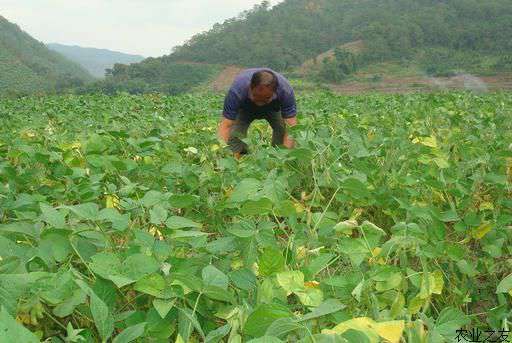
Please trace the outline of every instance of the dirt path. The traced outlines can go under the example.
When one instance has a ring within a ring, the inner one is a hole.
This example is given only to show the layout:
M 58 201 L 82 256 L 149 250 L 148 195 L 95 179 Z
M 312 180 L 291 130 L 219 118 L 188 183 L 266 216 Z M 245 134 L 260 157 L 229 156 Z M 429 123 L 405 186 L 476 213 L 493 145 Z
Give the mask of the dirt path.
M 236 76 L 245 69 L 237 66 L 229 66 L 224 69 L 210 85 L 210 89 L 216 92 L 220 92 L 228 90 Z
M 376 82 L 366 81 L 349 82 L 342 84 L 332 84 L 328 87 L 337 93 L 344 94 L 356 94 L 370 92 L 395 93 L 404 93 L 446 90 L 471 90 L 481 92 L 501 90 L 512 90 L 512 74 L 505 74 L 497 76 L 487 76 L 479 77 L 468 74 L 462 74 L 451 77 L 427 77 L 415 76 L 391 78 L 392 77 L 385 77 L 380 81 Z

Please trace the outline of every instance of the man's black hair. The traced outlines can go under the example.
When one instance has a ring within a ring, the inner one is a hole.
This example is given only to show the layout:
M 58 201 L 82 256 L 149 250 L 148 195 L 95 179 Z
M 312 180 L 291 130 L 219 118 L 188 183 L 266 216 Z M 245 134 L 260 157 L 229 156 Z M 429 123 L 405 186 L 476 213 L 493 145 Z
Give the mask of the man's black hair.
M 278 86 L 278 79 L 276 75 L 272 71 L 268 70 L 262 70 L 253 74 L 252 78 L 251 79 L 251 84 L 250 86 L 252 89 L 258 86 L 262 85 L 270 87 L 275 91 L 277 90 Z

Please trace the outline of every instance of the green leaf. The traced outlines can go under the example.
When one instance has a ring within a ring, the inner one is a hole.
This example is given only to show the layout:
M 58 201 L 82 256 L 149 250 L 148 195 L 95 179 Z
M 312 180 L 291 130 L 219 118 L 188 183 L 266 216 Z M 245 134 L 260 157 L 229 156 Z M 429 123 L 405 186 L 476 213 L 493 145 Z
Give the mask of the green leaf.
M 304 289 L 306 290 L 294 292 L 299 298 L 302 303 L 306 306 L 309 306 L 314 307 L 318 306 L 322 303 L 323 299 L 323 293 L 320 289 L 314 288 L 308 288 Z
M 197 231 L 187 231 L 179 230 L 175 230 L 171 233 L 170 237 L 174 239 L 183 238 L 188 238 L 201 237 L 208 236 L 209 234 L 205 232 Z
M 205 343 L 217 343 L 229 333 L 231 329 L 232 328 L 230 324 L 226 324 L 226 325 L 209 332 L 205 339 Z
M 279 284 L 285 291 L 294 293 L 295 292 L 304 290 L 304 274 L 299 271 L 288 271 L 282 272 L 277 274 L 277 280 Z
M 278 216 L 280 216 L 285 217 L 294 215 L 297 213 L 294 204 L 291 200 L 281 200 L 283 201 L 279 201 L 276 205 L 276 212 Z
M 242 238 L 246 238 L 253 237 L 257 232 L 256 230 L 246 229 L 233 228 L 229 228 L 227 231 L 231 234 L 237 237 Z
M 155 273 L 146 276 L 136 282 L 134 286 L 134 290 L 157 297 L 162 297 L 162 293 L 166 286 L 166 281 L 162 275 Z
M 133 341 L 140 337 L 144 334 L 145 329 L 147 322 L 143 322 L 129 327 L 125 329 L 117 336 L 113 339 L 112 343 L 128 343 Z
M 457 213 L 453 210 L 447 210 L 449 211 L 442 212 L 439 217 L 440 220 L 444 222 L 455 222 L 459 220 L 461 220 L 460 219 Z
M 33 273 L 15 274 L 0 274 L 0 306 L 4 307 L 6 311 L 12 315 L 16 315 L 16 308 L 18 299 L 38 281 L 42 279 L 48 278 L 51 274 L 44 272 L 31 272 Z
M 404 309 L 405 303 L 405 299 L 402 293 L 398 292 L 395 299 L 392 304 L 391 306 L 390 315 L 392 319 L 399 317 L 402 313 Z
M 68 316 L 72 314 L 77 306 L 85 303 L 87 295 L 82 289 L 76 289 L 73 293 L 71 297 L 58 304 L 53 310 L 53 313 L 58 317 L 63 318 Z
M 122 263 L 123 273 L 124 274 L 135 280 L 139 280 L 146 275 L 150 274 L 159 270 L 160 265 L 153 257 L 143 254 L 134 254 L 127 257 L 125 261 Z
M 512 274 L 511 274 L 506 277 L 498 284 L 497 288 L 496 293 L 509 293 L 512 289 Z
M 186 308 L 182 308 L 178 309 L 180 310 L 190 322 L 203 339 L 204 341 L 205 337 L 205 336 L 200 324 L 197 319 L 195 315 L 190 309 Z
M 267 248 L 260 257 L 258 261 L 259 273 L 264 276 L 269 276 L 284 270 L 285 262 L 284 258 L 279 250 L 271 248 Z
M 90 265 L 91 269 L 97 274 L 106 279 L 110 280 L 115 283 L 118 288 L 120 288 L 137 281 L 147 275 L 157 271 L 161 265 L 152 257 L 142 254 L 134 254 L 129 256 L 121 263 L 120 258 L 115 254 L 103 252 L 95 255 L 91 257 L 92 262 Z
M 96 327 L 101 337 L 104 341 L 111 337 L 114 329 L 114 320 L 107 306 L 95 293 L 91 291 L 89 295 L 90 297 L 90 308 L 93 319 Z
M 166 226 L 170 229 L 194 228 L 198 228 L 198 229 L 202 228 L 202 224 L 198 223 L 186 218 L 178 216 L 170 216 L 165 223 Z
M 40 203 L 40 207 L 42 214 L 42 219 L 52 227 L 55 228 L 64 228 L 66 224 L 65 220 L 66 214 L 61 209 L 60 211 L 46 204 L 42 203 Z
M 306 269 L 306 275 L 308 280 L 311 279 L 319 273 L 328 266 L 330 261 L 335 257 L 335 256 L 336 255 L 328 253 L 330 254 L 322 254 L 317 257 L 314 259 L 309 264 Z
M 0 224 L 0 233 L 4 232 L 11 233 L 15 233 L 24 234 L 33 237 L 38 237 L 39 235 L 39 231 L 33 223 L 25 222 L 15 222 L 11 223 L 5 224 Z
M 294 331 L 299 330 L 305 327 L 294 319 L 295 318 L 288 317 L 282 318 L 276 320 L 270 324 L 265 333 L 265 337 L 266 336 L 282 337 L 289 334 Z
M 119 258 L 116 254 L 103 252 L 95 255 L 91 257 L 91 261 L 90 267 L 93 272 L 106 279 L 110 280 L 114 282 L 118 288 L 120 288 L 136 281 L 129 278 L 129 277 L 122 275 L 122 271 L 121 262 Z
M 153 305 L 158 313 L 161 317 L 161 318 L 165 318 L 176 302 L 176 299 L 170 300 L 154 299 L 153 301 Z
M 208 297 L 215 300 L 218 300 L 226 302 L 233 303 L 235 302 L 235 299 L 233 295 L 227 290 L 214 286 L 209 286 L 204 289 L 204 294 Z
M 157 204 L 163 201 L 164 201 L 164 195 L 160 192 L 152 190 L 149 190 L 144 196 L 141 200 L 140 200 L 143 206 L 148 207 L 148 208 Z
M 457 265 L 459 269 L 462 273 L 472 277 L 476 276 L 478 273 L 478 272 L 473 265 L 469 263 L 465 260 L 461 260 L 457 262 Z
M 199 197 L 194 195 L 186 194 L 175 194 L 175 195 L 170 196 L 169 201 L 171 205 L 172 206 L 176 208 L 190 208 L 194 206 L 199 200 Z
M 318 318 L 330 314 L 337 312 L 347 307 L 335 299 L 328 299 L 315 308 L 310 312 L 304 315 L 299 321 L 305 321 Z
M 156 225 L 160 225 L 165 222 L 168 216 L 168 210 L 162 207 L 162 206 L 157 205 L 150 209 L 150 221 L 151 223 Z
M 370 252 L 364 240 L 360 238 L 355 239 L 353 238 L 341 238 L 340 241 L 340 251 L 347 255 L 355 267 L 359 266 L 369 254 Z
M 95 203 L 83 203 L 85 204 L 81 204 L 72 206 L 63 206 L 63 208 L 66 208 L 70 210 L 82 219 L 89 220 L 93 221 L 98 219 L 99 213 L 99 206 Z
M 252 178 L 248 178 L 243 180 L 238 184 L 230 195 L 229 202 L 234 203 L 241 203 L 250 199 L 258 192 L 261 187 L 261 182 L 258 180 Z
M 249 291 L 255 289 L 257 285 L 257 279 L 251 269 L 244 268 L 239 270 L 233 271 L 229 274 L 229 276 L 235 286 L 243 290 Z
M 342 189 L 346 191 L 347 193 L 356 198 L 361 198 L 369 196 L 370 194 L 366 185 L 357 179 L 352 177 L 349 177 L 342 181 L 341 185 Z
M 49 234 L 44 236 L 44 239 L 41 240 L 39 244 L 40 248 L 47 248 L 50 252 L 52 256 L 56 261 L 60 262 L 64 262 L 72 251 L 72 248 L 67 237 L 59 234 Z
M 456 336 L 456 331 L 466 324 L 470 323 L 470 319 L 460 310 L 456 308 L 450 307 L 445 307 L 441 312 L 438 317 L 436 321 L 435 329 L 434 330 L 438 333 L 443 336 L 450 337 Z
M 281 318 L 291 317 L 292 315 L 289 311 L 287 307 L 281 305 L 275 304 L 261 304 L 251 313 L 247 319 L 244 329 L 244 334 L 254 337 L 258 337 L 263 336 L 270 325 L 275 321 Z
M 278 338 L 273 336 L 268 336 L 267 335 L 247 341 L 247 343 L 283 343 L 283 341 Z
M 202 276 L 204 287 L 215 286 L 220 288 L 224 290 L 227 290 L 229 282 L 228 278 L 223 272 L 219 270 L 213 265 L 207 265 L 202 271 Z
M 242 206 L 240 210 L 241 214 L 246 216 L 255 215 L 265 215 L 272 212 L 272 201 L 267 198 L 262 198 L 255 201 L 250 200 L 246 201 Z
M 4 307 L 0 305 L 0 342 L 13 342 L 34 343 L 38 343 L 39 339 L 31 332 L 13 318 L 10 315 Z
M 116 230 L 123 231 L 127 229 L 129 225 L 130 219 L 130 214 L 123 214 L 119 213 L 117 209 L 113 208 L 105 208 L 100 211 L 98 218 L 99 220 L 103 220 L 112 223 L 112 227 Z

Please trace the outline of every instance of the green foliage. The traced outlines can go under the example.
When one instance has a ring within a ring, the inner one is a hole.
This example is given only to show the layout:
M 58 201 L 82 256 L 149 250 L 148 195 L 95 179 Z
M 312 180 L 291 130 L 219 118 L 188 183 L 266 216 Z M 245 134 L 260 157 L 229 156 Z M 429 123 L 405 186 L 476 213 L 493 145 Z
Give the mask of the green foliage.
M 318 73 L 318 78 L 323 81 L 334 82 L 334 83 L 339 82 L 345 79 L 350 75 L 357 71 L 357 61 L 358 57 L 353 53 L 347 50 L 337 47 L 334 51 L 334 56 L 331 58 L 326 58 L 322 61 L 322 65 Z
M 250 66 L 260 65 L 269 66 L 279 70 L 286 70 L 336 46 L 362 39 L 366 48 L 360 58 L 365 63 L 386 61 L 392 59 L 414 59 L 418 49 L 443 48 L 451 51 L 478 52 L 493 56 L 511 55 L 512 47 L 510 37 L 512 33 L 512 8 L 507 0 L 478 1 L 470 0 L 428 1 L 416 0 L 368 1 L 310 0 L 288 1 L 271 8 L 266 1 L 237 17 L 216 25 L 209 31 L 198 34 L 165 58 L 170 59 L 212 63 L 235 64 Z
M 173 94 L 185 92 L 206 81 L 221 70 L 218 65 L 267 66 L 282 72 L 293 72 L 300 65 L 324 52 L 335 49 L 335 56 L 318 62 L 322 65 L 310 77 L 317 82 L 341 82 L 362 67 L 376 63 L 393 61 L 402 65 L 413 65 L 429 75 L 451 75 L 460 71 L 475 73 L 490 73 L 510 70 L 512 24 L 512 8 L 507 0 L 496 0 L 480 2 L 473 0 L 428 1 L 416 0 L 368 1 L 310 0 L 289 0 L 272 7 L 265 1 L 236 17 L 214 25 L 209 31 L 197 34 L 182 46 L 177 47 L 168 55 L 129 65 L 117 65 L 108 71 L 106 80 L 84 88 L 81 92 L 103 92 L 109 94 L 124 91 L 134 94 L 154 92 Z M 361 46 L 353 51 L 339 47 L 352 42 L 361 42 Z
M 81 86 L 85 83 L 92 80 L 92 76 L 78 65 L 68 60 L 59 54 L 48 49 L 44 44 L 37 41 L 15 25 L 0 16 L 0 97 L 25 95 L 29 94 L 61 91 L 70 87 Z
M 341 97 L 325 92 L 299 96 L 299 124 L 290 130 L 298 145 L 293 151 L 270 146 L 270 130 L 259 122 L 247 139 L 254 151 L 237 162 L 217 141 L 215 133 L 223 96 L 206 94 L 174 96 L 146 95 L 33 97 L 0 101 L 0 341 L 128 342 L 132 341 L 279 342 L 453 342 L 458 328 L 506 329 L 512 314 L 511 246 L 512 123 L 509 119 L 512 96 L 506 93 L 476 95 L 461 93 Z
M 156 93 L 169 94 L 174 95 L 187 92 L 216 75 L 222 70 L 222 67 L 217 65 L 184 63 L 175 63 L 162 58 L 148 58 L 142 62 L 130 65 L 117 64 L 111 69 L 107 69 L 105 79 L 78 89 L 82 93 L 100 92 L 112 95 L 121 92 L 127 92 L 131 94 Z

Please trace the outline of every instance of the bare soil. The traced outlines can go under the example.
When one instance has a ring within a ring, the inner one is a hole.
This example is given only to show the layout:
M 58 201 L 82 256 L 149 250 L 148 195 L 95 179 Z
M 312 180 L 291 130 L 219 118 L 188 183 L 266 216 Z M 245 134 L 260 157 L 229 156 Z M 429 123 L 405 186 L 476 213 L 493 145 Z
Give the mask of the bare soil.
M 228 90 L 237 75 L 245 69 L 237 66 L 229 66 L 224 69 L 210 85 L 210 89 L 216 92 L 219 92 Z
M 332 84 L 328 85 L 330 89 L 337 93 L 344 94 L 357 94 L 370 92 L 391 93 L 400 93 L 423 92 L 449 90 L 469 90 L 481 92 L 503 90 L 512 90 L 512 74 L 504 74 L 496 76 L 484 76 L 480 77 L 468 74 L 461 74 L 451 77 L 426 77 L 418 76 L 396 77 L 385 77 L 381 80 L 376 82 L 366 81 L 354 81 L 341 84 Z

